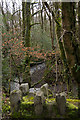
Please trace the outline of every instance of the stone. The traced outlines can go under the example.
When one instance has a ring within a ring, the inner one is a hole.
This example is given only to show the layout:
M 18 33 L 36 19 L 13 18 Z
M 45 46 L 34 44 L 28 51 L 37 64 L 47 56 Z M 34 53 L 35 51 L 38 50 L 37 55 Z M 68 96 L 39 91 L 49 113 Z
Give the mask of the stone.
M 25 94 L 26 96 L 28 92 L 29 94 L 29 87 L 28 83 L 25 83 L 21 84 L 19 88 L 22 92 L 23 97 Z
M 48 111 L 51 113 L 53 108 L 54 103 L 52 102 L 53 103 L 48 103 L 47 106 Z
M 35 111 L 36 115 L 41 115 L 43 111 L 43 105 L 45 101 L 44 93 L 41 91 L 37 91 L 37 92 L 34 98 L 34 103 Z
M 43 111 L 43 108 L 42 104 L 39 104 L 35 106 L 35 114 L 37 115 L 41 115 Z
M 45 97 L 43 92 L 41 91 L 37 91 L 35 96 L 34 103 L 35 104 L 39 103 L 44 104 L 45 102 Z
M 56 94 L 56 101 L 58 109 L 61 115 L 64 115 L 66 110 L 66 99 L 65 95 L 67 95 L 63 92 L 64 93 Z
M 34 96 L 36 96 L 34 95 L 38 92 L 36 91 L 40 91 L 40 88 L 30 88 L 29 91 L 29 95 Z
M 44 96 L 48 97 L 48 84 L 47 83 L 41 86 L 41 90 L 44 94 Z
M 53 112 L 53 107 L 54 103 L 52 101 L 51 103 L 47 103 L 46 105 L 47 109 L 47 114 L 48 112 L 47 117 L 51 117 Z
M 10 94 L 10 98 L 11 110 L 12 113 L 17 112 L 19 110 L 21 101 L 22 99 L 22 92 L 19 90 L 13 90 Z

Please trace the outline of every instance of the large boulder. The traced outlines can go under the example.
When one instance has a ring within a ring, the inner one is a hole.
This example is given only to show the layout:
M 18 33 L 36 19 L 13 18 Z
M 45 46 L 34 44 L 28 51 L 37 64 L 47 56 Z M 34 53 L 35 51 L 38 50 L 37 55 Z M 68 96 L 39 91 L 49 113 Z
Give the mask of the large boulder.
M 56 101 L 58 109 L 61 115 L 64 115 L 66 110 L 66 99 L 65 95 L 67 95 L 63 92 L 64 93 L 56 94 Z
M 41 91 L 37 91 L 37 92 L 34 98 L 34 103 L 35 111 L 36 115 L 41 115 L 43 111 L 43 105 L 45 101 L 44 93 Z
M 17 112 L 19 109 L 22 97 L 22 92 L 19 90 L 13 90 L 10 94 L 10 98 L 11 110 L 12 113 Z
M 27 94 L 28 92 L 29 94 L 29 87 L 28 83 L 24 83 L 22 84 L 21 84 L 19 88 L 22 92 L 22 94 L 23 96 Z
M 42 85 L 40 89 L 41 89 L 41 90 L 44 94 L 44 96 L 48 97 L 48 84 L 47 83 L 43 85 Z

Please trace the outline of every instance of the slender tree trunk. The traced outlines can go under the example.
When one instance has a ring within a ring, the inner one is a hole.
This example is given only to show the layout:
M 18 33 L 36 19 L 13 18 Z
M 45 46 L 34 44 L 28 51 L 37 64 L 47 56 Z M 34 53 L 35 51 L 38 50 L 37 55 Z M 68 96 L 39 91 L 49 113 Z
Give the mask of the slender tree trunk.
M 44 11 L 44 25 L 45 33 L 47 30 L 47 22 L 46 15 L 46 11 Z
M 25 60 L 25 64 L 24 68 L 25 66 L 25 71 L 23 79 L 24 84 L 26 82 L 30 83 L 29 84 L 29 87 L 31 87 L 31 83 L 30 70 L 30 58 L 29 54 L 30 42 L 30 24 L 31 20 L 30 11 L 30 2 L 26 2 L 26 28 L 25 41 L 25 47 L 27 48 Z
M 79 44 L 80 42 L 80 0 L 78 3 L 78 34 Z
M 22 11 L 23 23 L 23 34 L 22 32 L 23 36 L 22 34 L 23 38 L 23 42 L 24 41 L 25 35 L 25 26 L 26 28 L 25 19 L 25 10 L 26 12 L 25 7 L 25 2 L 22 2 Z
M 14 23 L 15 19 L 14 21 L 14 16 L 12 16 L 12 32 L 13 34 Z M 13 14 L 15 11 L 15 2 L 12 1 L 13 10 Z
M 55 33 L 55 29 L 54 31 L 55 27 L 54 29 L 54 23 L 52 22 L 51 17 L 50 13 L 48 13 L 45 7 L 45 4 L 43 2 L 43 8 L 44 8 L 47 15 L 49 19 L 50 25 L 50 33 L 52 44 L 52 49 L 54 49 L 54 45 Z M 52 28 L 52 23 L 53 23 L 53 31 Z
M 52 44 L 52 49 L 54 50 L 55 49 L 54 42 L 56 41 L 55 28 L 55 22 L 53 18 L 52 21 L 53 26 L 52 24 L 53 27 L 53 31 Z
M 32 4 L 32 16 L 34 13 L 34 4 Z M 34 15 L 32 18 L 32 24 L 34 24 Z M 34 25 L 33 28 L 34 30 Z
M 52 47 L 53 51 L 55 48 L 54 43 L 56 40 L 55 27 L 55 21 L 53 15 L 52 18 L 52 22 L 53 26 L 52 24 L 53 28 L 53 31 L 52 29 L 53 33 L 52 32 L 53 35 L 52 43 Z M 54 2 L 53 4 L 53 13 L 54 11 Z
M 43 8 L 41 11 L 41 28 L 43 32 Z
M 52 26 L 52 22 L 50 14 L 47 13 L 49 12 L 46 12 L 49 18 L 50 26 L 50 33 L 52 44 L 52 50 L 54 47 L 53 39 Z
M 21 29 L 21 17 L 20 6 L 19 8 L 19 25 Z
M 41 14 L 40 18 L 41 16 L 41 37 L 42 41 L 41 46 L 41 50 L 43 47 L 43 35 L 44 31 L 43 18 L 43 5 L 42 7 Z M 41 5 L 40 8 L 41 10 Z

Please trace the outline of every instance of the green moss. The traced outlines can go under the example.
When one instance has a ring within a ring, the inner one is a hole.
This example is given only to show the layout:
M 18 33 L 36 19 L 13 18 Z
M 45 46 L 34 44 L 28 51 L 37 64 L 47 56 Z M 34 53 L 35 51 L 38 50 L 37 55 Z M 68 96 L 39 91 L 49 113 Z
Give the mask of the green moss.
M 78 109 L 78 107 L 71 103 L 67 102 L 67 107 L 70 109 Z
M 32 96 L 24 96 L 22 102 L 22 104 L 31 104 L 29 105 L 34 104 L 34 97 Z
M 51 93 L 48 97 L 48 98 L 52 98 L 53 96 Z
M 76 99 L 67 99 L 68 102 L 76 102 L 80 103 L 80 100 Z
M 55 98 L 47 98 L 46 101 L 46 103 L 53 102 L 55 101 Z
M 33 101 L 34 99 L 34 97 L 32 96 L 24 96 L 23 99 L 24 101 L 28 100 L 26 101 Z

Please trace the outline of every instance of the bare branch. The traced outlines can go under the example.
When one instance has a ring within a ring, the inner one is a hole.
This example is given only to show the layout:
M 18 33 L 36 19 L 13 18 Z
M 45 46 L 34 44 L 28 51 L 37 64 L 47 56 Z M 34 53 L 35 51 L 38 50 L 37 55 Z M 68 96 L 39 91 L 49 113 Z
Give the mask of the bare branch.
M 50 8 L 50 7 L 47 2 L 42 3 L 47 7 L 49 11 L 52 15 L 56 23 L 60 26 L 61 26 L 57 19 L 56 18 L 54 13 Z
M 23 10 L 20 9 L 16 11 L 11 15 L 13 16 L 18 12 Z
M 42 24 L 40 23 L 35 23 L 29 26 L 31 27 L 37 24 Z
M 42 11 L 40 10 L 31 15 L 31 17 L 32 17 L 38 13 Z

